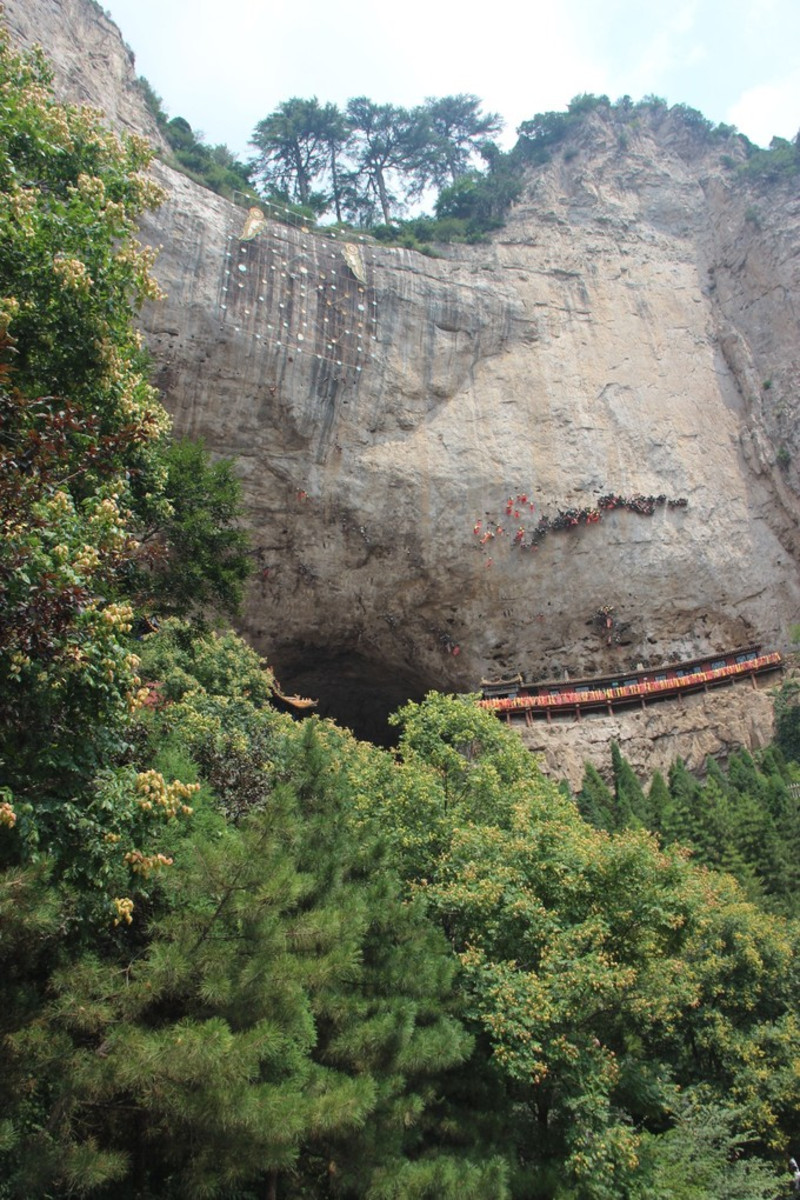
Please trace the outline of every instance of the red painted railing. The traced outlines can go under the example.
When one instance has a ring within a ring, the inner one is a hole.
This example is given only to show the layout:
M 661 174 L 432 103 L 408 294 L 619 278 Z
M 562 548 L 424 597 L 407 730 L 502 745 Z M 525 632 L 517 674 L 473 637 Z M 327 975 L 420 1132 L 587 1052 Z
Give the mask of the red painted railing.
M 580 692 L 565 690 L 556 694 L 538 695 L 525 694 L 512 697 L 485 699 L 478 701 L 480 706 L 502 712 L 509 712 L 536 709 L 577 709 L 583 706 L 605 703 L 613 706 L 614 702 L 652 695 L 677 694 L 701 684 L 714 684 L 730 678 L 745 677 L 757 672 L 782 665 L 781 655 L 776 651 L 742 662 L 681 676 L 675 676 L 662 680 L 643 680 L 631 685 Z

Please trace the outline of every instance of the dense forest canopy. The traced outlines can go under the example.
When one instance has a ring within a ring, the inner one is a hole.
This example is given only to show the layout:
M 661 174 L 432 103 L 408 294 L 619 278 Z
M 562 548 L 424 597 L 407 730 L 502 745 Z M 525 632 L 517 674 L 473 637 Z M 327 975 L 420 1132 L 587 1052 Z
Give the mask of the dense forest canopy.
M 689 1200 L 774 1197 L 799 1110 L 796 926 L 792 868 L 773 845 L 779 826 L 797 839 L 797 767 L 774 751 L 759 763 L 740 755 L 727 776 L 708 771 L 708 825 L 696 821 L 701 804 L 681 767 L 644 793 L 616 754 L 613 791 L 589 775 L 577 801 L 546 780 L 514 734 L 469 698 L 433 694 L 397 713 L 398 747 L 391 752 L 361 742 L 326 720 L 294 721 L 274 708 L 271 670 L 213 614 L 234 609 L 249 568 L 234 472 L 195 445 L 174 442 L 132 322 L 142 298 L 155 295 L 148 254 L 136 244 L 136 218 L 160 199 L 145 173 L 150 151 L 138 139 L 116 139 L 93 114 L 56 103 L 41 56 L 19 56 L 0 37 L 0 518 L 0 1197 L 108 1200 L 349 1198 L 353 1200 Z M 468 181 L 469 137 L 459 146 L 450 114 L 436 110 L 449 147 L 428 179 Z M 788 697 L 782 750 L 794 754 L 797 713 Z M 730 856 L 714 858 L 714 838 L 735 827 Z M 358 121 L 384 120 L 358 101 Z M 551 131 L 529 131 L 534 147 Z

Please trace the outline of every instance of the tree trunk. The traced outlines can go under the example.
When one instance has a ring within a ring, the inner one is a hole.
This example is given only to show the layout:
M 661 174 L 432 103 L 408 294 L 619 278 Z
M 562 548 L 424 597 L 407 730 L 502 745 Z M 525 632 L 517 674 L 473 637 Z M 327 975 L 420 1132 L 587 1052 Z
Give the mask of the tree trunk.
M 302 158 L 299 147 L 295 146 L 294 153 L 297 192 L 301 204 L 306 205 L 309 197 L 309 180 Z
M 331 156 L 331 174 L 334 205 L 336 217 L 338 223 L 342 222 L 340 193 L 337 169 L 337 164 L 336 153 L 332 149 Z
M 382 170 L 378 169 L 375 174 L 375 178 L 378 190 L 380 202 L 385 224 L 391 224 L 391 215 L 385 183 Z

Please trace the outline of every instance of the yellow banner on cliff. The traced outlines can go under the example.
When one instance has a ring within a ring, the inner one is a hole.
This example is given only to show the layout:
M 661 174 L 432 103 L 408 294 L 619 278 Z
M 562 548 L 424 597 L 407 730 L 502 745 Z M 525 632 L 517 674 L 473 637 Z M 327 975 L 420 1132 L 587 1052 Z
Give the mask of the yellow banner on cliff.
M 367 281 L 365 267 L 361 251 L 359 247 L 353 243 L 345 243 L 341 250 L 346 263 L 358 281 L 365 285 Z

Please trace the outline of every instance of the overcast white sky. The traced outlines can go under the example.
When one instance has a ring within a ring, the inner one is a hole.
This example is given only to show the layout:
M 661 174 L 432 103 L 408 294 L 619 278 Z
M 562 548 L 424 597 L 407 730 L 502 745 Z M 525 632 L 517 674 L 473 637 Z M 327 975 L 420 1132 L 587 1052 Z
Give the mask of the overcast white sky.
M 487 110 L 499 112 L 507 122 L 504 144 L 511 145 L 516 125 L 538 112 L 561 109 L 579 92 L 607 93 L 612 100 L 628 93 L 635 101 L 650 93 L 700 109 L 710 120 L 732 123 L 759 145 L 767 145 L 774 134 L 792 139 L 800 127 L 800 0 L 558 0 L 313 0 L 102 0 L 136 56 L 136 68 L 159 93 L 170 116 L 182 115 L 211 143 L 225 142 L 240 157 L 249 157 L 248 141 L 256 123 L 285 99 L 314 96 L 343 105 L 351 96 L 366 95 L 375 101 L 411 106 L 429 97 L 465 92 L 479 95 Z

